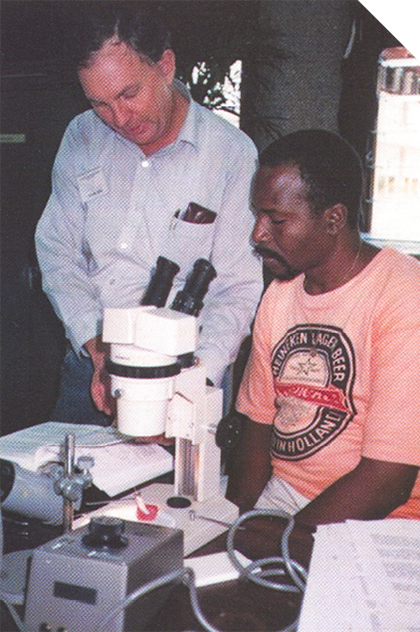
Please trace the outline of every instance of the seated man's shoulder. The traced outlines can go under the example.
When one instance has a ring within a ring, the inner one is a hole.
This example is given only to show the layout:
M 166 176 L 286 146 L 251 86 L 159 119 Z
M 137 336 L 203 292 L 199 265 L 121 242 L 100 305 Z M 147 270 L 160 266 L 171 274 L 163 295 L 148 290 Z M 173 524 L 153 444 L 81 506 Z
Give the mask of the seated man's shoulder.
M 387 326 L 403 327 L 403 323 L 414 327 L 416 331 L 420 331 L 420 262 L 413 256 L 407 255 L 390 248 L 384 248 L 381 252 L 380 265 L 376 266 L 375 274 L 370 280 L 372 301 L 376 304 L 375 311 L 378 318 L 377 322 Z
M 381 256 L 384 263 L 388 269 L 389 279 L 396 283 L 396 284 L 403 283 L 404 286 L 413 284 L 418 285 L 420 282 L 420 261 L 414 256 L 402 253 L 393 248 L 388 247 L 381 250 Z

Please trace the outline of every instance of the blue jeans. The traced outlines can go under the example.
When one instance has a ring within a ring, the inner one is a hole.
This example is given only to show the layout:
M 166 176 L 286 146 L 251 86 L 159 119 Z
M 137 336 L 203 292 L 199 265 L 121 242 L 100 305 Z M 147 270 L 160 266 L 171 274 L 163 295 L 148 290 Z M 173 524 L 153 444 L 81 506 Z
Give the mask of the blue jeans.
M 72 423 L 91 424 L 105 426 L 111 425 L 112 418 L 97 410 L 92 400 L 90 393 L 90 388 L 93 370 L 92 364 L 90 358 L 77 355 L 69 344 L 66 350 L 61 369 L 61 379 L 58 397 L 53 411 L 50 418 L 54 421 Z

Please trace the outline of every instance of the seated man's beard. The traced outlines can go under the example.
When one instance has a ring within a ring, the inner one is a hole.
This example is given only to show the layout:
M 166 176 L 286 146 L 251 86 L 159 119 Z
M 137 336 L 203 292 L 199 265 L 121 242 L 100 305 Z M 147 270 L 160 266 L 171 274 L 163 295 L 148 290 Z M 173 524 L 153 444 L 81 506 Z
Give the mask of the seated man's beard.
M 300 274 L 300 271 L 294 270 L 284 258 L 276 252 L 262 246 L 256 245 L 254 247 L 254 251 L 263 257 L 269 257 L 274 259 L 280 263 L 284 268 L 284 274 L 281 275 L 281 277 L 274 272 L 270 270 L 275 277 L 284 280 L 290 280 L 294 278 Z

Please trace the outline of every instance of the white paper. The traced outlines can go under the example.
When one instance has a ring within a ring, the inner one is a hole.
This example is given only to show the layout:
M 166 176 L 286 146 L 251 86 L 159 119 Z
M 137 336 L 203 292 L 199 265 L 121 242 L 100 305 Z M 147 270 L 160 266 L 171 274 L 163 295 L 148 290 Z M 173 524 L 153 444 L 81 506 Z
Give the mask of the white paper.
M 315 536 L 315 542 L 298 630 L 302 632 L 397 632 L 420 632 L 420 521 L 387 519 L 379 521 L 348 521 L 344 523 L 318 526 Z
M 185 566 L 189 567 L 194 571 L 195 579 L 195 584 L 197 588 L 204 586 L 236 580 L 239 576 L 239 572 L 231 561 L 226 551 L 210 554 L 203 556 L 191 557 L 185 559 Z M 244 567 L 248 566 L 252 562 L 248 558 L 239 552 L 235 551 L 237 558 Z
M 132 444 L 114 428 L 80 424 L 71 424 L 56 422 L 48 422 L 18 431 L 0 438 L 0 458 L 12 461 L 31 471 L 37 471 L 39 467 L 50 461 L 62 461 L 65 436 L 70 433 L 75 435 L 75 462 L 81 456 L 88 455 L 94 457 L 94 465 L 91 471 L 95 486 L 104 491 L 111 497 L 168 472 L 173 468 L 173 458 L 164 448 L 155 444 Z

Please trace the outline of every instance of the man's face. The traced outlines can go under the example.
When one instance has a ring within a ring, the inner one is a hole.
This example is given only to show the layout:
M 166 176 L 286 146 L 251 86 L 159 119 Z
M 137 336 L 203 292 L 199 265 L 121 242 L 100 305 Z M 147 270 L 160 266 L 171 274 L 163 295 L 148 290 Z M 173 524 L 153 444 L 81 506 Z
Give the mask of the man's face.
M 325 216 L 314 217 L 307 199 L 307 186 L 301 177 L 297 165 L 283 164 L 277 167 L 261 167 L 257 174 L 254 192 L 254 205 L 256 217 L 252 238 L 256 245 L 256 250 L 262 257 L 267 266 L 277 279 L 288 280 L 320 264 L 325 257 L 328 245 Z
M 137 144 L 147 152 L 148 148 L 156 149 L 165 145 L 173 129 L 174 101 L 173 79 L 175 70 L 173 51 L 167 50 L 158 62 L 153 64 L 142 58 L 133 49 L 112 39 L 107 41 L 99 51 L 93 54 L 88 66 L 79 70 L 79 78 L 83 89 L 94 110 L 103 121 L 123 137 Z

